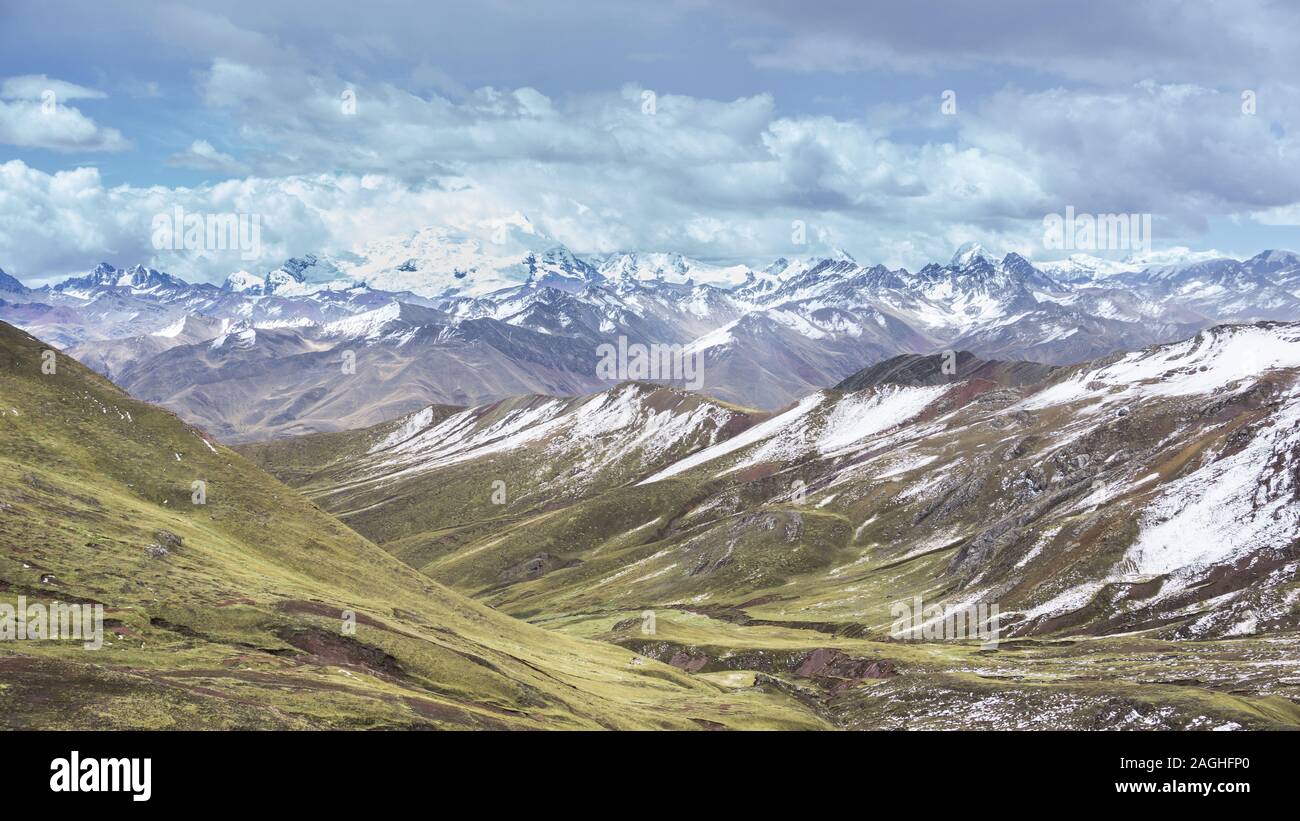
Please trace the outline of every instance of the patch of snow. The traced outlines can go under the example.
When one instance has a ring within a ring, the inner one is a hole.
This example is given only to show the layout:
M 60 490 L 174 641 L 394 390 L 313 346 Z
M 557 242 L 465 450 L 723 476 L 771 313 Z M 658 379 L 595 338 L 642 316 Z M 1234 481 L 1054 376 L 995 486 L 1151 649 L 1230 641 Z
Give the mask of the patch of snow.
M 794 426 L 823 402 L 826 396 L 823 392 L 817 392 L 804 398 L 792 408 L 779 415 L 754 426 L 723 442 L 705 449 L 676 462 L 639 483 L 645 485 L 666 479 L 773 437 Z
M 843 397 L 828 415 L 817 440 L 817 446 L 822 455 L 836 455 L 846 452 L 869 437 L 902 424 L 919 414 L 926 407 L 949 390 L 949 386 L 913 387 L 884 385 L 873 390 L 856 392 Z

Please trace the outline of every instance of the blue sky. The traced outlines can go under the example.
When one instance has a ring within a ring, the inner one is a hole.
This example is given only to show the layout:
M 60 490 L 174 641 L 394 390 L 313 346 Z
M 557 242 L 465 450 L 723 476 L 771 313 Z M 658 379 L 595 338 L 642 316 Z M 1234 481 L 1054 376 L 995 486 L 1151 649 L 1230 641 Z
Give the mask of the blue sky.
M 1046 260 L 1041 219 L 1063 211 L 1152 213 L 1156 249 L 1181 247 L 1245 256 L 1269 247 L 1300 247 L 1300 167 L 1296 162 L 1300 51 L 1293 47 L 1300 14 L 1285 2 L 1177 3 L 911 2 L 438 3 L 99 3 L 54 1 L 0 6 L 0 267 L 32 282 L 58 277 L 101 261 L 151 263 L 193 278 L 219 279 L 244 264 L 218 254 L 178 260 L 149 245 L 149 218 L 172 207 L 259 214 L 270 268 L 291 254 L 343 251 L 375 238 L 442 223 L 472 234 L 516 213 L 578 253 L 600 254 L 622 249 L 676 250 L 707 259 L 754 262 L 844 248 L 862 261 L 918 267 L 968 240 Z M 809 245 L 791 246 L 795 220 L 808 226 Z M 948 90 L 955 93 L 956 113 L 940 110 Z M 345 90 L 355 93 L 355 113 L 342 106 Z

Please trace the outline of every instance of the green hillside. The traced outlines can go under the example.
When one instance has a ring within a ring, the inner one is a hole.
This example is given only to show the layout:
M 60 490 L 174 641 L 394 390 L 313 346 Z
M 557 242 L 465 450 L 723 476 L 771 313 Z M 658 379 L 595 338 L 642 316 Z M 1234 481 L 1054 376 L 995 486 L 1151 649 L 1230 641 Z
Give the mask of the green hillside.
M 664 479 L 645 483 L 644 478 L 701 449 L 692 427 L 679 443 L 662 442 L 653 459 L 623 445 L 642 438 L 645 418 L 631 413 L 574 448 L 576 426 L 547 428 L 533 439 L 510 438 L 511 421 L 534 409 L 509 401 L 465 412 L 464 422 L 402 427 L 402 421 L 362 431 L 240 447 L 394 556 L 463 594 L 554 632 L 615 643 L 736 691 L 776 686 L 798 698 L 834 726 L 850 728 L 1224 728 L 1300 726 L 1296 680 L 1283 672 L 1296 651 L 1294 582 L 1280 576 L 1276 592 L 1257 582 L 1247 562 L 1216 570 L 1210 581 L 1157 597 L 1161 582 L 1103 582 L 1065 618 L 1036 615 L 1033 608 L 1080 584 L 1107 579 L 1136 532 L 1134 511 L 1161 477 L 1191 473 L 1197 451 L 1220 453 L 1266 422 L 1277 406 L 1256 401 L 1295 375 L 1278 373 L 1244 395 L 1152 400 L 1096 425 L 1065 410 L 1018 411 L 1027 391 L 988 378 L 943 392 L 903 434 L 887 431 L 845 454 L 822 457 L 808 449 L 843 408 L 860 408 L 853 425 L 870 424 L 875 393 L 826 392 L 823 406 L 779 428 L 788 448 L 761 439 Z M 928 603 L 970 599 L 976 574 L 995 587 L 1004 611 L 1001 640 L 995 649 L 973 640 L 904 641 L 892 636 L 893 604 L 920 596 Z M 1231 632 L 1238 611 L 1213 609 L 1231 591 L 1268 626 L 1264 636 Z M 499 478 L 512 490 L 504 504 L 491 504 L 487 488 Z M 1184 639 L 1211 617 L 1228 628 Z M 656 389 L 644 389 L 642 403 L 671 408 Z M 1082 503 L 1107 484 L 1117 489 L 1102 504 Z M 1259 568 L 1293 558 L 1260 553 Z M 655 635 L 642 632 L 645 612 L 654 612 Z M 592 454 L 624 454 L 589 468 Z M 806 499 L 791 495 L 797 482 L 806 487 Z M 568 406 L 601 405 L 594 397 Z
M 105 610 L 107 640 L 99 651 L 61 640 L 0 642 L 0 726 L 15 728 L 572 728 L 819 727 L 826 723 L 794 698 L 774 688 L 736 689 L 682 672 L 617 645 L 578 638 L 528 625 L 450 591 L 385 552 L 234 451 L 212 442 L 168 412 L 134 400 L 79 364 L 59 354 L 55 374 L 42 374 L 43 342 L 0 322 L 0 601 L 101 603 Z M 194 482 L 205 482 L 205 504 L 194 504 Z M 345 630 L 344 610 L 355 612 L 355 633 Z

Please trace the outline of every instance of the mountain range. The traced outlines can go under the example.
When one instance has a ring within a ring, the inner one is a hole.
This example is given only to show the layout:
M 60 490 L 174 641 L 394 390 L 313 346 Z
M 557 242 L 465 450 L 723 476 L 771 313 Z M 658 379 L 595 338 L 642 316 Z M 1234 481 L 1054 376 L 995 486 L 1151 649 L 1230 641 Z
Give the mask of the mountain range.
M 21 641 L 0 653 L 2 724 L 16 728 L 524 728 L 1263 729 L 1300 725 L 1292 668 L 1300 619 L 1300 322 L 1215 326 L 1185 340 L 1067 366 L 983 359 L 967 352 L 901 355 L 871 365 L 778 411 L 758 411 L 661 384 L 631 381 L 579 397 L 527 395 L 470 407 L 434 404 L 372 427 L 227 447 L 163 409 L 141 402 L 65 355 L 46 369 L 48 344 L 0 322 L 0 594 L 105 607 L 105 645 L 93 655 L 62 641 Z M 948 636 L 951 614 L 998 605 L 992 639 Z
M 837 727 L 1230 729 L 1295 723 L 1296 678 L 1283 672 L 1300 620 L 1300 323 L 1264 323 L 1210 328 L 1186 340 L 1064 367 L 943 355 L 902 355 L 871 366 L 778 412 L 757 412 L 666 386 L 632 381 L 578 399 L 528 395 L 470 408 L 433 406 L 371 428 L 240 446 L 238 450 L 407 565 L 502 612 L 561 632 L 608 641 L 717 682 L 785 688 Z M 1003 643 L 913 644 L 950 614 L 997 602 Z M 926 621 L 899 631 L 898 602 L 925 602 Z M 658 621 L 652 636 L 642 626 L 646 612 Z
M 744 406 L 772 410 L 840 381 L 869 363 L 900 354 L 966 350 L 982 357 L 1063 365 L 1185 337 L 1217 324 L 1300 317 L 1300 254 L 1270 250 L 1244 261 L 1217 257 L 1123 271 L 1124 265 L 1082 257 L 1037 266 L 1015 253 L 997 259 L 976 245 L 962 246 L 947 264 L 930 264 L 915 272 L 860 265 L 845 253 L 754 267 L 708 265 L 677 254 L 623 253 L 588 262 L 556 244 L 514 252 L 440 229 L 425 229 L 406 239 L 378 241 L 345 258 L 297 257 L 262 275 L 236 271 L 221 285 L 191 283 L 139 264 L 122 270 L 106 263 L 55 285 L 32 289 L 7 274 L 0 278 L 0 317 L 58 346 L 144 400 L 164 405 L 229 442 L 371 425 L 433 403 L 471 405 L 529 393 L 573 396 L 610 386 L 595 368 L 601 344 L 674 345 L 702 361 L 703 393 Z
M 0 322 L 0 600 L 50 608 L 59 603 L 104 607 L 102 648 L 58 640 L 6 640 L 0 650 L 0 727 L 12 729 L 562 729 L 819 728 L 827 723 L 792 697 L 775 691 L 740 694 L 617 646 L 547 631 L 495 612 L 405 565 L 236 453 L 161 409 L 134 399 L 75 361 L 57 354 L 53 370 L 42 370 L 47 343 Z M 205 493 L 197 502 L 193 483 L 204 482 Z
M 675 254 L 621 254 L 590 262 L 555 246 L 516 258 L 430 230 L 346 260 L 303 256 L 262 274 L 238 271 L 218 287 L 142 266 L 96 269 L 40 289 L 0 276 L 0 316 L 34 335 L 0 324 L 0 535 L 14 547 L 0 564 L 3 592 L 106 604 L 112 643 L 93 666 L 44 644 L 0 659 L 13 694 L 94 692 L 85 711 L 69 713 L 58 699 L 9 716 L 11 726 L 362 727 L 1132 727 L 1229 729 L 1297 725 L 1293 680 L 1279 673 L 1300 629 L 1300 338 L 1300 256 L 1271 250 L 1246 260 L 1192 258 L 1130 270 L 1077 257 L 1049 266 L 971 246 L 916 272 L 862 266 L 845 253 L 755 267 L 706 265 Z M 600 371 L 601 347 L 664 346 L 702 362 L 702 385 Z M 948 614 L 1000 607 L 994 644 L 947 639 Z M 56 374 L 43 373 L 47 347 L 63 348 Z M 915 602 L 916 618 L 899 628 L 899 602 Z M 358 619 L 354 634 L 337 630 L 342 613 Z

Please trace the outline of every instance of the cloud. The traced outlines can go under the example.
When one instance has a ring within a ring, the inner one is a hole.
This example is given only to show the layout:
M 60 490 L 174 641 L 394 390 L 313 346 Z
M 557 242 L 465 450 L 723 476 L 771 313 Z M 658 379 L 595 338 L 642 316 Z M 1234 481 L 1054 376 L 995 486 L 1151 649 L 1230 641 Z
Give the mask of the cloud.
M 961 139 L 990 152 L 1016 157 L 1050 194 L 1057 212 L 1067 204 L 1089 212 L 1151 213 L 1193 229 L 1203 230 L 1209 218 L 1285 206 L 1300 200 L 1300 170 L 1292 160 L 1300 149 L 1300 139 L 1288 125 L 1300 111 L 1300 97 L 1279 88 L 1254 114 L 1244 113 L 1240 93 L 1189 85 L 1159 85 L 1146 81 L 1122 90 L 1103 92 L 1057 89 L 1029 93 L 1008 89 L 990 96 L 961 122 Z
M 415 91 L 432 90 L 447 95 L 463 98 L 469 94 L 470 90 L 446 71 L 423 60 L 411 71 L 411 82 Z
M 105 253 L 122 262 L 156 257 L 139 232 L 152 213 L 181 201 L 189 208 L 236 208 L 264 215 L 268 254 L 313 252 L 431 225 L 519 213 L 578 252 L 673 249 L 708 258 L 756 261 L 843 246 L 860 259 L 913 266 L 947 255 L 963 239 L 1026 249 L 1041 235 L 1041 218 L 1071 205 L 1083 212 L 1153 212 L 1159 241 L 1190 243 L 1213 222 L 1297 223 L 1300 171 L 1292 165 L 1300 92 L 1289 84 L 1300 58 L 1288 41 L 1298 13 L 1283 4 L 1243 2 L 1179 14 L 1173 0 L 1143 4 L 1106 0 L 1079 8 L 1016 0 L 984 5 L 918 1 L 870 11 L 847 0 L 815 4 L 754 0 L 718 9 L 691 2 L 585 4 L 560 1 L 535 10 L 487 3 L 437 10 L 375 8 L 362 19 L 300 0 L 271 4 L 234 0 L 217 12 L 185 3 L 122 9 L 109 21 L 115 38 L 152 45 L 114 55 L 114 77 L 96 83 L 124 97 L 123 78 L 152 77 L 150 94 L 167 93 L 166 114 L 149 121 L 148 142 L 169 165 L 198 169 L 226 182 L 197 188 L 105 187 L 82 168 L 44 176 L 25 166 L 3 185 L 24 185 L 31 211 L 51 214 L 67 247 L 42 248 L 43 229 L 12 230 L 3 251 L 42 276 L 87 267 Z M 24 75 L 0 87 L 0 142 L 62 150 L 121 150 L 127 140 L 66 104 L 103 93 L 40 75 Z M 49 26 L 50 12 L 33 5 L 14 12 L 24 30 L 53 30 L 71 55 L 81 31 Z M 188 275 L 220 279 L 228 259 L 157 259 Z M 27 224 L 20 195 L 0 186 L 0 217 Z M 58 105 L 48 119 L 37 119 L 41 88 L 57 83 Z M 959 114 L 941 116 L 938 94 L 947 87 L 959 91 Z M 817 245 L 790 246 L 793 221 L 803 221 Z M 1257 93 L 1258 113 L 1243 115 L 1240 94 Z M 652 80 L 620 85 L 628 66 Z M 123 108 L 148 113 L 148 97 Z
M 169 164 L 209 171 L 233 176 L 247 173 L 247 167 L 232 156 L 217 150 L 207 140 L 195 140 L 186 150 L 170 156 L 167 160 Z
M 268 271 L 291 255 L 309 252 L 344 252 L 377 237 L 411 233 L 432 223 L 471 228 L 508 212 L 503 203 L 472 189 L 449 190 L 433 184 L 414 187 L 392 177 L 376 175 L 314 175 L 267 179 L 251 177 L 190 188 L 107 186 L 94 167 L 50 174 L 14 160 L 0 165 L 0 267 L 28 282 L 38 284 L 88 269 L 101 260 L 125 266 L 139 262 L 195 280 L 219 280 L 236 269 Z M 248 215 L 261 226 L 261 257 L 252 261 L 242 259 L 239 250 L 179 251 L 153 248 L 152 224 L 156 215 L 171 215 L 178 206 L 188 214 Z
M 56 101 L 72 99 L 104 99 L 107 95 L 102 92 L 42 75 L 25 75 L 6 78 L 0 85 L 0 98 L 10 100 L 43 100 L 52 95 Z
M 116 129 L 101 126 L 75 108 L 63 103 L 70 99 L 98 99 L 106 96 L 101 92 L 43 75 L 24 75 L 6 78 L 0 85 L 0 142 L 27 148 L 43 148 L 62 152 L 81 151 L 123 151 L 132 146 Z
M 25 148 L 47 148 L 53 151 L 124 151 L 132 145 L 118 130 L 103 126 L 66 104 L 64 100 L 86 100 L 103 99 L 103 92 L 39 74 L 26 74 L 7 78 L 0 85 L 0 142 Z
M 233 178 L 196 188 L 105 186 L 90 168 L 50 175 L 10 162 L 0 180 L 0 216 L 13 226 L 0 267 L 40 278 L 88 267 L 104 255 L 120 265 L 141 260 L 192 278 L 219 279 L 236 268 L 270 268 L 291 254 L 346 251 L 382 236 L 409 233 L 428 225 L 471 225 L 517 212 L 578 253 L 601 254 L 623 249 L 677 250 L 700 257 L 754 262 L 846 248 L 859 259 L 913 267 L 949 255 L 953 246 L 969 239 L 1032 253 L 1042 233 L 1042 218 L 1072 205 L 1078 212 L 1154 212 L 1159 245 L 1185 242 L 1212 219 L 1261 213 L 1279 223 L 1300 198 L 1300 173 L 1286 161 L 1297 149 L 1284 127 L 1297 104 L 1279 92 L 1255 115 L 1244 115 L 1236 95 L 1199 86 L 1144 83 L 1113 91 L 1003 89 L 944 118 L 933 99 L 862 120 L 780 115 L 772 95 L 716 100 L 673 94 L 652 95 L 638 86 L 552 98 L 534 89 L 476 89 L 457 102 L 434 94 L 424 98 L 383 82 L 345 86 L 338 78 L 217 61 L 203 81 L 205 100 L 242 122 L 243 156 L 238 159 L 200 138 L 168 160 Z M 198 256 L 157 251 L 148 244 L 150 218 L 179 204 L 190 211 L 258 214 L 267 255 L 253 265 L 219 253 Z M 948 130 L 941 141 L 908 141 L 895 132 L 917 125 Z M 794 221 L 803 222 L 813 245 L 792 245 Z M 355 92 L 350 113 L 341 91 Z
M 1255 0 L 1205 5 L 1190 15 L 1181 0 L 1098 0 L 1082 5 L 1042 3 L 1037 0 L 1004 0 L 994 3 L 953 3 L 942 0 L 918 0 L 877 10 L 849 0 L 834 0 L 813 4 L 776 0 L 729 0 L 734 17 L 752 21 L 765 36 L 742 37 L 737 44 L 758 67 L 803 72 L 844 72 L 875 71 L 965 79 L 973 72 L 997 67 L 1018 69 L 1094 84 L 1126 84 L 1150 78 L 1166 82 L 1201 82 L 1252 87 L 1264 78 L 1295 76 L 1300 62 L 1291 34 L 1300 22 L 1300 10 L 1289 4 Z
M 131 147 L 131 143 L 116 129 L 101 126 L 74 108 L 61 105 L 49 106 L 43 103 L 20 100 L 8 102 L 0 100 L 0 142 L 26 148 L 40 148 L 63 152 L 82 151 L 122 151 Z

